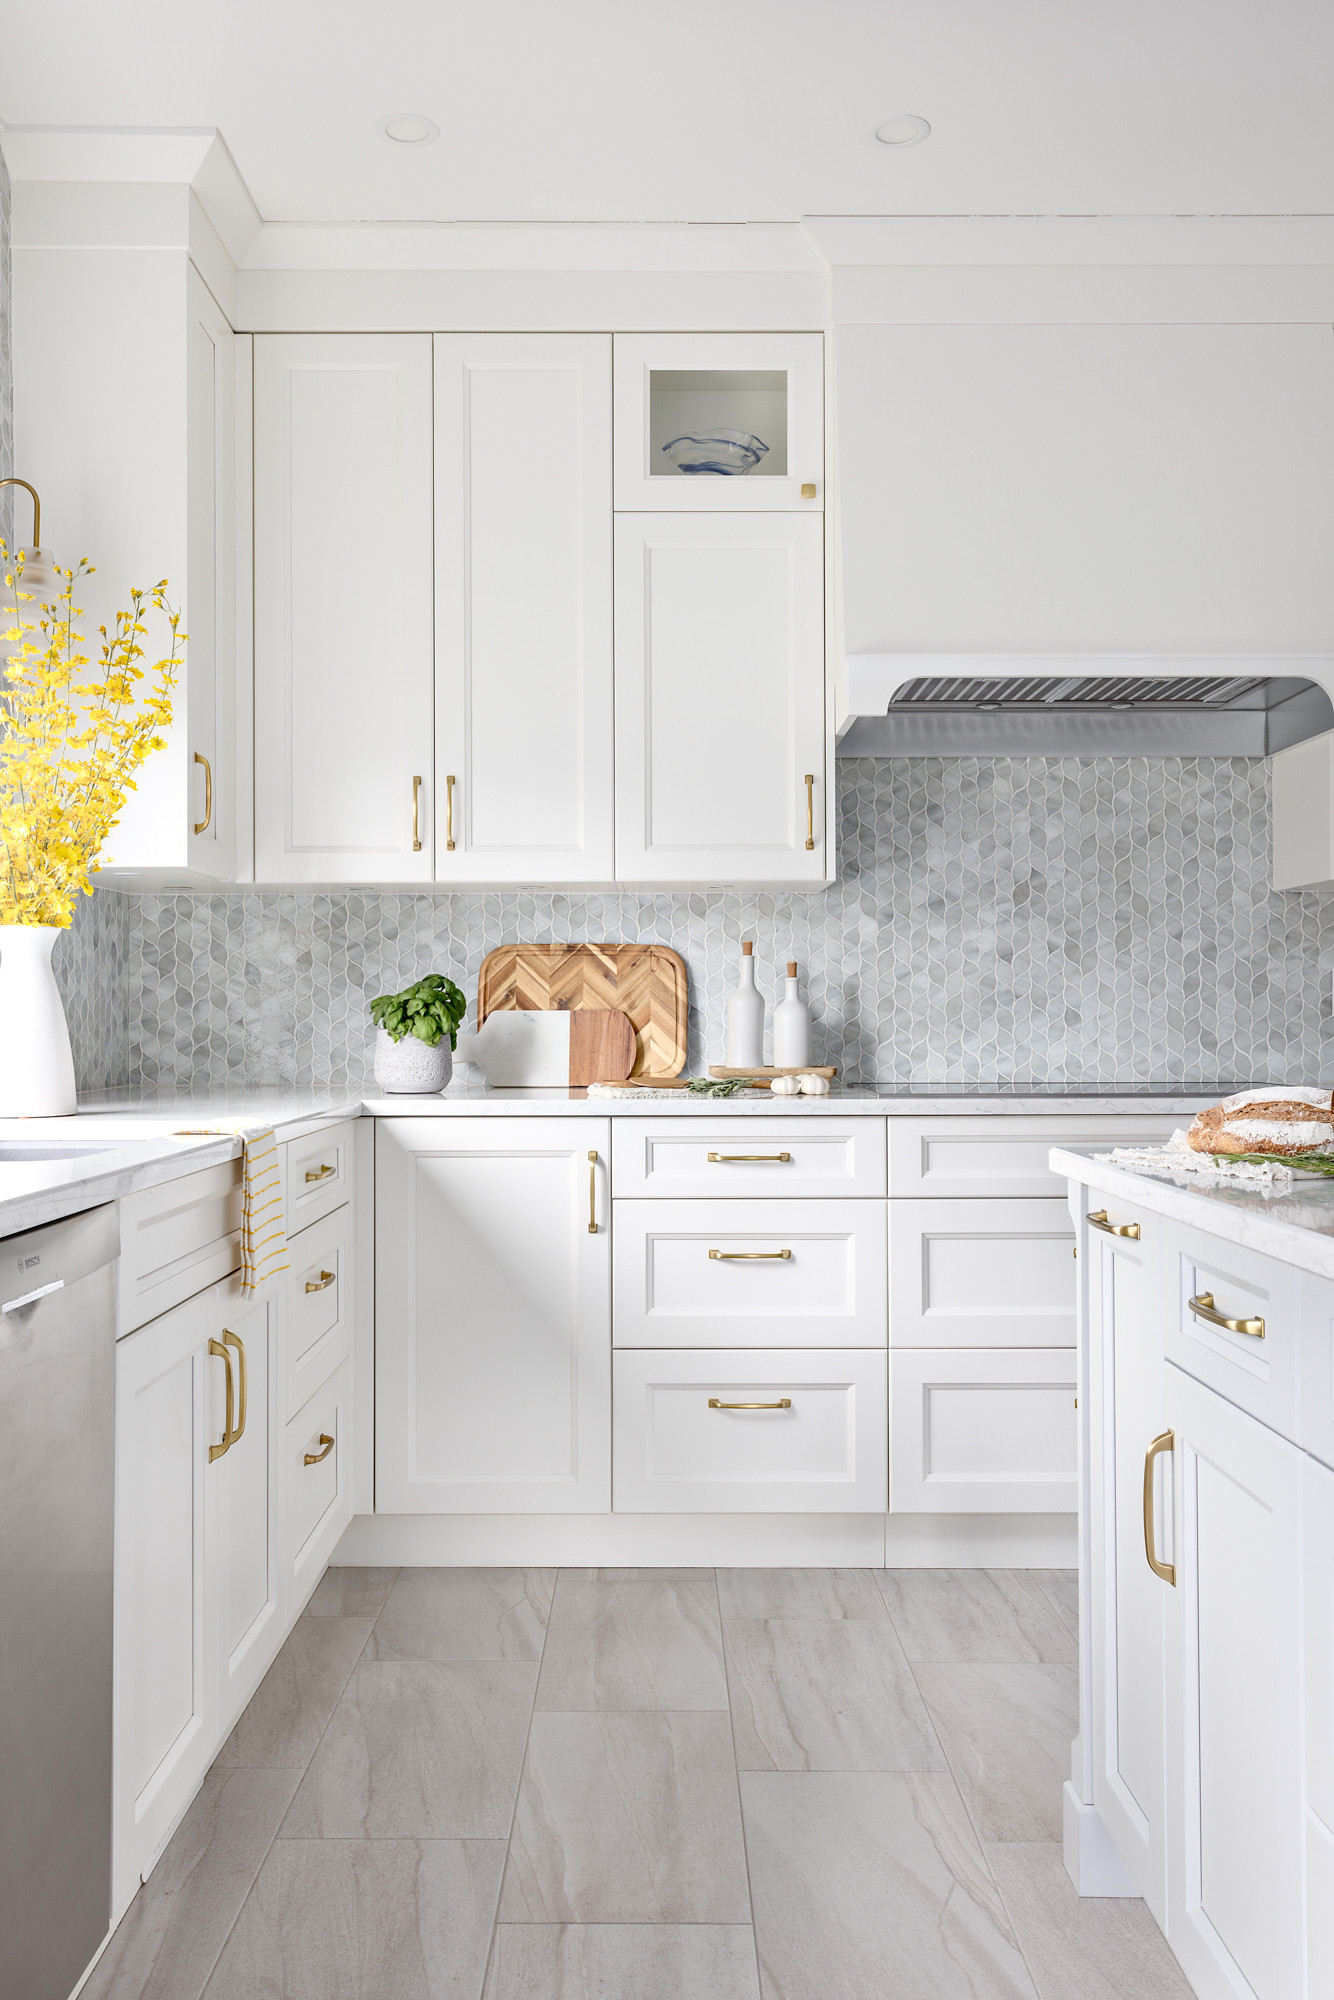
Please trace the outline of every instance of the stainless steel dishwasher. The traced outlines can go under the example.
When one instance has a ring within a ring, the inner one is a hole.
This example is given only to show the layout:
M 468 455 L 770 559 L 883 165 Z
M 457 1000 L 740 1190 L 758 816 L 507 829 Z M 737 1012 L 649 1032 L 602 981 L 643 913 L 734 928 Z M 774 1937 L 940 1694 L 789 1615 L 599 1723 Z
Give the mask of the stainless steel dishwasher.
M 112 1578 L 114 1477 L 116 1208 L 109 1205 L 0 1241 L 0 1994 L 11 2000 L 66 2000 L 107 1932 L 110 1908 L 112 1712 Z

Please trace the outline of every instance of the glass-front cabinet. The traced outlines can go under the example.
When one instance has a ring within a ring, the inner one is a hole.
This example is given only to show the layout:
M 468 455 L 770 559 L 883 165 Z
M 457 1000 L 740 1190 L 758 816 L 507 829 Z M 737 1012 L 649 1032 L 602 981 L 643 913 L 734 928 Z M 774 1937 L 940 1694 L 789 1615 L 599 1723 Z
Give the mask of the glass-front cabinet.
M 823 335 L 804 334 L 697 334 L 617 335 L 615 339 L 615 505 L 619 511 L 819 511 L 824 505 L 823 414 Z

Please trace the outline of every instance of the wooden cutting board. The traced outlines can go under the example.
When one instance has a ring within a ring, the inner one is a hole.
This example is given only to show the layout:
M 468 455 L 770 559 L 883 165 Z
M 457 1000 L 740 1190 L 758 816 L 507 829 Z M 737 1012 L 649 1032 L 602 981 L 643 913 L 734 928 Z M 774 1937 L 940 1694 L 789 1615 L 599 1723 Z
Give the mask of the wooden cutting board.
M 670 948 L 654 944 L 535 944 L 499 946 L 483 959 L 478 982 L 478 1026 L 493 1012 L 508 1010 L 618 1010 L 627 1016 L 636 1034 L 636 1056 L 630 1075 L 675 1076 L 684 1068 L 687 1054 L 688 978 L 684 961 Z

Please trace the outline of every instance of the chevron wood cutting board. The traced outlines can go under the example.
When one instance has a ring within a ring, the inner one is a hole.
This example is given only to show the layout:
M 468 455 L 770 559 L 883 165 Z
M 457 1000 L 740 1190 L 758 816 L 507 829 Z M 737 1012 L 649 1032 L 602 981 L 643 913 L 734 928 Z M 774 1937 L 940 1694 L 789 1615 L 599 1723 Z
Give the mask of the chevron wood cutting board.
M 657 944 L 535 944 L 499 946 L 483 959 L 478 982 L 478 1026 L 493 1012 L 516 1009 L 548 1010 L 618 1009 L 628 1017 L 636 1032 L 637 1050 L 632 1076 L 675 1076 L 685 1067 L 687 1052 L 688 976 L 684 962 L 674 950 Z

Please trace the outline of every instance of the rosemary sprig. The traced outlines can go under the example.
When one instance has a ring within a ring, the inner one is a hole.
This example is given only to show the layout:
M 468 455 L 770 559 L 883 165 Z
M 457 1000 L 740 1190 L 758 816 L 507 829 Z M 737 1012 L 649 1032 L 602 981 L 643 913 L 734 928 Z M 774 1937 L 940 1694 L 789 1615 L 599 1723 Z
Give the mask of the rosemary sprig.
M 1272 1166 L 1277 1164 L 1334 1178 L 1334 1156 L 1311 1153 L 1288 1155 L 1245 1154 L 1229 1153 L 1211 1153 L 1210 1157 L 1221 1163 L 1251 1164 Z

